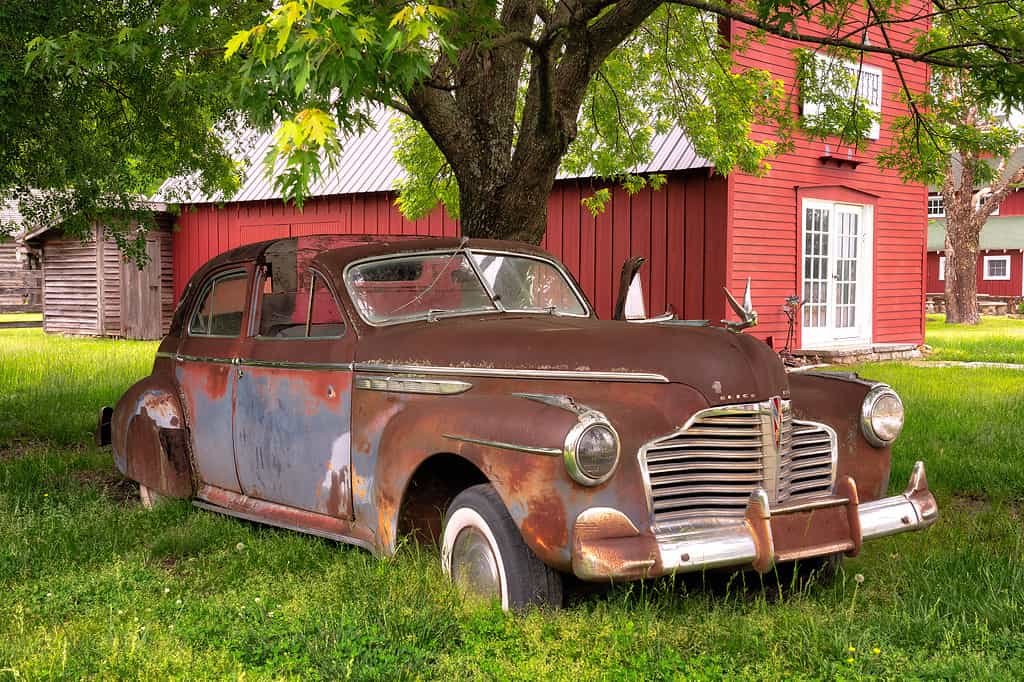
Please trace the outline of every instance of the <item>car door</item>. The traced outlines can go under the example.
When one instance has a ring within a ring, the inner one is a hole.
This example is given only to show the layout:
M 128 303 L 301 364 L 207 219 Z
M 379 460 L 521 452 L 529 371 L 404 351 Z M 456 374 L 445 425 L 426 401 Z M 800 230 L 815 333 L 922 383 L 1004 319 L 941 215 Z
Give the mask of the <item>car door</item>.
M 232 424 L 236 374 L 234 370 L 246 314 L 251 265 L 225 269 L 212 274 L 203 284 L 190 315 L 175 358 L 175 373 L 185 405 L 194 461 L 199 479 L 207 484 L 241 493 L 234 462 Z
M 296 258 L 294 240 L 271 247 L 257 275 L 249 337 L 244 341 L 237 373 L 234 430 L 234 452 L 241 489 L 248 496 L 339 518 L 351 518 L 350 421 L 354 340 L 328 279 Z

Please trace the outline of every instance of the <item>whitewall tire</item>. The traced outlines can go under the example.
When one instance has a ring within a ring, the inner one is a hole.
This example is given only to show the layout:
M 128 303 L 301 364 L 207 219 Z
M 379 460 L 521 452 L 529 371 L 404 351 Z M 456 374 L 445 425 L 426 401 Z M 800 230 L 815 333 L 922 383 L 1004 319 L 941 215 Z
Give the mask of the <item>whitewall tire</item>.
M 455 497 L 447 510 L 441 542 L 441 558 L 443 571 L 463 591 L 483 598 L 499 601 L 504 610 L 517 610 L 532 606 L 562 606 L 562 582 L 560 574 L 540 561 L 525 543 L 520 532 L 497 493 L 489 483 L 468 488 Z

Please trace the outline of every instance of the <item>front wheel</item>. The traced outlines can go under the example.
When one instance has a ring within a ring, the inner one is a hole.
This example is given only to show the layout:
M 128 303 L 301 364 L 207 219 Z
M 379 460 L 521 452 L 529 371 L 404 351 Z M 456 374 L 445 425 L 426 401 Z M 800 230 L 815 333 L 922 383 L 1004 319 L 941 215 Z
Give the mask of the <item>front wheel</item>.
M 490 484 L 482 484 L 468 488 L 457 495 L 446 511 L 441 547 L 441 557 L 443 570 L 460 589 L 483 598 L 500 601 L 502 608 L 517 610 L 532 606 L 562 606 L 562 575 L 540 561 L 526 544 L 498 494 Z

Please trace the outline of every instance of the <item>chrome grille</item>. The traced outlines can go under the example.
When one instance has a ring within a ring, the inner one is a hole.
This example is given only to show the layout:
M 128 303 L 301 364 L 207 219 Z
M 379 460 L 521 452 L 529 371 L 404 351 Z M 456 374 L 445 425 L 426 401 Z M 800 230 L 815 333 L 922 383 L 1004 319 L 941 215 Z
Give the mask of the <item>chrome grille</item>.
M 758 488 L 765 488 L 772 504 L 796 503 L 830 494 L 833 485 L 836 442 L 834 432 L 823 424 L 792 419 L 790 401 L 770 401 L 709 409 L 697 413 L 682 431 L 651 443 L 642 448 L 641 457 L 649 478 L 655 526 L 662 527 L 713 519 L 742 517 L 751 493 Z

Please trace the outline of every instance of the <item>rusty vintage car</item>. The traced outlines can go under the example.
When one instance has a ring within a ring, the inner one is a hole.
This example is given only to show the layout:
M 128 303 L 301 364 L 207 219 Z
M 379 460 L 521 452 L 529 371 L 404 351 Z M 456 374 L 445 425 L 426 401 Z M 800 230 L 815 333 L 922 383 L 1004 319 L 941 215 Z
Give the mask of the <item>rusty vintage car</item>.
M 539 248 L 496 241 L 425 239 L 390 242 L 313 235 L 238 247 L 211 260 L 190 279 L 150 374 L 101 414 L 98 439 L 112 445 L 116 466 L 139 486 L 146 505 L 161 497 L 190 498 L 200 508 L 343 541 L 387 557 L 408 536 L 436 539 L 444 569 L 455 581 L 510 608 L 560 602 L 565 574 L 589 581 L 621 581 L 722 567 L 765 571 L 782 562 L 857 554 L 866 540 L 929 526 L 938 516 L 921 461 L 915 464 L 905 493 L 887 497 L 891 445 L 903 426 L 903 405 L 889 386 L 838 373 L 789 373 L 769 346 L 741 331 L 755 320 L 750 305 L 731 300 L 740 320 L 717 324 L 638 315 L 637 260 L 625 267 L 615 320 L 600 320 L 565 267 Z

